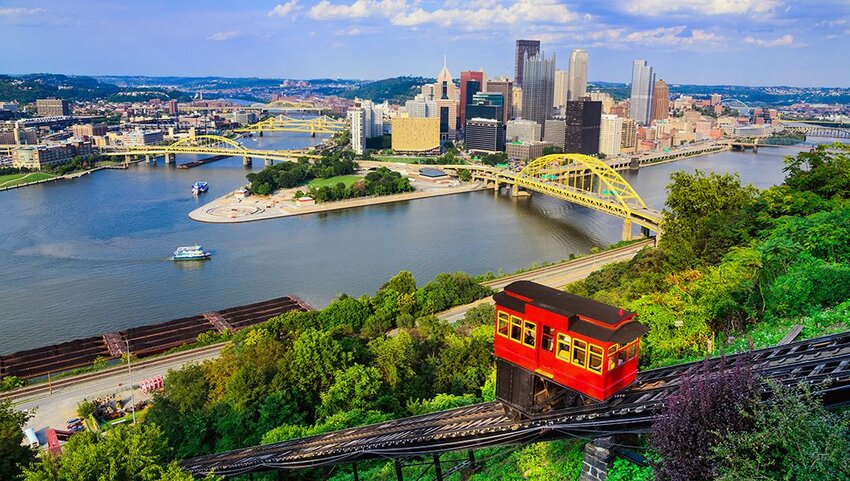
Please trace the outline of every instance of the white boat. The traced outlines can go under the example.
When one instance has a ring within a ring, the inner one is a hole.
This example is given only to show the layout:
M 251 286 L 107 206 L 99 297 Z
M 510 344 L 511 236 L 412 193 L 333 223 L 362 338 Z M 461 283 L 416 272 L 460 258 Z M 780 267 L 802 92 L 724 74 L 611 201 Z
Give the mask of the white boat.
M 194 245 L 192 246 L 186 246 L 178 247 L 174 252 L 172 260 L 176 261 L 191 260 L 202 260 L 211 258 L 211 253 L 206 251 L 199 245 Z
M 204 193 L 208 191 L 208 186 L 207 182 L 201 181 L 194 183 L 192 187 L 192 193 L 196 195 L 200 193 Z

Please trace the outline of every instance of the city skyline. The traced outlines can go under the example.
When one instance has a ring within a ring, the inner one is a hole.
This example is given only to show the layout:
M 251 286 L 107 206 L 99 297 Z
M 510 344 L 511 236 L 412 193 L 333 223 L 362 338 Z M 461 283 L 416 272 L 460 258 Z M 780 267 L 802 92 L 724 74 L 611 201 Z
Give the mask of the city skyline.
M 93 0 L 68 4 L 55 0 L 5 1 L 0 8 L 0 39 L 8 45 L 27 37 L 29 48 L 5 50 L 0 56 L 5 73 L 47 72 L 82 75 L 215 76 L 236 77 L 377 79 L 402 75 L 433 75 L 433 64 L 447 53 L 452 71 L 483 69 L 491 77 L 513 74 L 515 39 L 537 39 L 545 50 L 560 55 L 559 69 L 565 69 L 570 50 L 584 48 L 592 58 L 588 80 L 629 83 L 631 60 L 644 58 L 672 84 L 733 85 L 848 86 L 850 65 L 829 59 L 843 57 L 842 45 L 850 38 L 850 3 L 833 0 L 808 1 L 804 7 L 784 0 L 703 1 L 662 2 L 658 0 L 637 0 L 621 7 L 613 2 L 559 2 L 548 0 L 409 2 L 405 0 L 299 0 L 254 2 L 249 6 L 224 1 L 171 3 L 157 0 L 143 4 L 118 4 Z M 67 45 L 70 38 L 79 45 L 89 45 L 97 54 L 81 59 L 56 46 Z M 144 42 L 118 41 L 144 37 Z

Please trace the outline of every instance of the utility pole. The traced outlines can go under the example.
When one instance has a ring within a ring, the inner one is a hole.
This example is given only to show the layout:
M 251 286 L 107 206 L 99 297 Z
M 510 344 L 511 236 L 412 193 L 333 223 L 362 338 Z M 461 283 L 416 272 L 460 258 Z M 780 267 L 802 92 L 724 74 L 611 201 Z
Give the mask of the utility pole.
M 127 349 L 127 358 L 128 370 L 129 384 L 131 404 L 132 414 L 132 423 L 136 425 L 136 418 L 134 396 L 134 392 L 132 376 L 131 365 L 131 355 L 129 347 L 129 341 L 125 336 L 125 342 Z

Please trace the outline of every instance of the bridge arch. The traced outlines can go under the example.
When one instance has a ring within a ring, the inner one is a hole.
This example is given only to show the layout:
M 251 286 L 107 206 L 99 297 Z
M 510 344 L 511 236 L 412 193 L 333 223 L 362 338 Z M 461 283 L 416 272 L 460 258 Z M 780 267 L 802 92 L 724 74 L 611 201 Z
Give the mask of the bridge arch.
M 241 144 L 232 139 L 215 135 L 201 135 L 197 136 L 192 136 L 181 139 L 165 147 L 166 153 L 169 153 L 181 150 L 181 148 L 190 147 L 195 147 L 201 145 L 225 144 L 229 145 L 239 152 L 245 152 L 247 149 Z
M 581 154 L 551 154 L 536 159 L 524 167 L 518 174 L 519 178 L 545 183 L 556 182 L 564 186 L 591 193 L 595 190 L 597 195 L 613 197 L 614 204 L 619 206 L 624 213 L 634 209 L 648 209 L 646 204 L 639 195 L 624 178 L 609 165 L 597 158 Z M 591 175 L 591 181 L 589 186 L 584 178 Z M 594 178 L 599 180 L 598 184 L 591 182 Z

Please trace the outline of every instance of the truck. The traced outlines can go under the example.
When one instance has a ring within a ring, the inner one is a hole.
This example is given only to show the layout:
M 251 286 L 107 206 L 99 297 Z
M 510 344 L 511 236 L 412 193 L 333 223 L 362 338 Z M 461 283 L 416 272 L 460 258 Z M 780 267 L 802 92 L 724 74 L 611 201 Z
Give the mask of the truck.
M 34 449 L 39 448 L 41 444 L 39 441 L 37 436 L 35 432 L 32 428 L 28 428 L 23 431 L 29 443 L 30 447 Z

